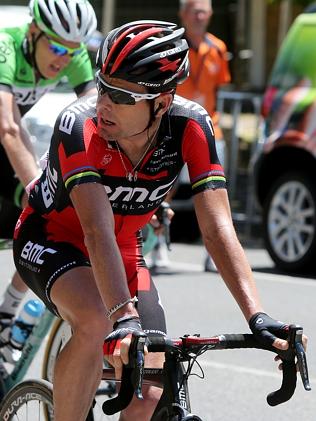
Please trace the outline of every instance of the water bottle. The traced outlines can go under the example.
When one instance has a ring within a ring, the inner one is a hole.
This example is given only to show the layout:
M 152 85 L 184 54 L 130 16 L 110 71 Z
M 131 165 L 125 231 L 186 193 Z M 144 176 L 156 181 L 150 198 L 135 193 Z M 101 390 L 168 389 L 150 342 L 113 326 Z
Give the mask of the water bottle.
M 19 358 L 20 354 L 17 353 L 17 350 L 13 349 L 10 343 L 12 324 L 8 321 L 7 325 L 2 327 L 4 328 L 3 329 L 0 334 L 0 348 L 1 370 L 1 377 L 5 379 L 4 372 L 4 368 L 5 368 L 2 363 L 7 362 L 14 364 Z
M 19 350 L 21 350 L 23 347 L 34 326 L 38 320 L 41 316 L 45 308 L 43 303 L 38 300 L 30 300 L 25 303 L 18 317 L 15 321 L 12 328 L 10 342 L 13 347 Z
M 9 363 L 14 364 L 18 361 L 21 355 L 21 351 L 34 326 L 37 322 L 42 314 L 45 308 L 44 304 L 38 300 L 28 300 L 25 304 L 16 320 L 11 328 L 5 328 L 1 333 L 0 338 L 0 342 L 5 345 L 0 348 L 0 353 L 4 361 Z

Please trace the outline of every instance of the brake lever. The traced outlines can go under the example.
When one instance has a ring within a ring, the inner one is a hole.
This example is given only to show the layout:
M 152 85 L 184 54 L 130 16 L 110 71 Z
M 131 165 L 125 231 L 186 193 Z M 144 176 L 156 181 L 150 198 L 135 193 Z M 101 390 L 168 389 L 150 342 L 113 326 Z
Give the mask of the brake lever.
M 138 399 L 143 399 L 142 390 L 144 371 L 144 349 L 147 341 L 147 337 L 137 337 L 135 341 L 132 342 L 130 349 L 129 365 L 123 365 L 123 370 L 120 389 L 118 395 L 114 398 L 106 400 L 102 406 L 103 412 L 107 415 L 112 415 L 121 411 L 129 405 L 133 397 L 134 392 Z M 136 358 L 136 364 L 135 360 L 131 357 L 133 354 Z
M 307 362 L 306 355 L 303 345 L 302 339 L 303 333 L 303 329 L 298 326 L 296 330 L 295 331 L 295 335 L 294 342 L 295 352 L 297 359 L 298 366 L 301 378 L 304 388 L 307 392 L 311 390 L 309 379 Z
M 302 382 L 305 390 L 309 391 L 311 388 L 309 380 L 308 369 L 306 355 L 303 344 L 303 327 L 296 325 L 289 325 L 289 336 L 288 340 L 289 344 L 289 348 L 294 354 L 294 359 L 296 356 L 299 370 Z
M 134 392 L 137 398 L 139 399 L 143 399 L 142 390 L 144 371 L 144 359 L 145 361 L 144 355 L 145 351 L 144 349 L 146 344 L 147 338 L 145 337 L 139 337 L 137 341 L 136 350 L 136 366 L 133 371 L 132 377 L 132 381 L 134 385 Z
M 297 375 L 295 357 L 297 358 L 299 370 L 304 387 L 307 391 L 311 390 L 309 381 L 306 356 L 302 341 L 303 331 L 302 327 L 295 325 L 290 325 L 288 339 L 289 345 L 288 350 L 284 351 L 277 350 L 277 352 L 282 361 L 283 369 L 283 376 L 281 388 L 278 390 L 269 394 L 267 400 L 270 406 L 274 406 L 285 402 L 291 398 L 294 393 L 296 387 Z M 273 352 L 276 352 L 275 348 Z

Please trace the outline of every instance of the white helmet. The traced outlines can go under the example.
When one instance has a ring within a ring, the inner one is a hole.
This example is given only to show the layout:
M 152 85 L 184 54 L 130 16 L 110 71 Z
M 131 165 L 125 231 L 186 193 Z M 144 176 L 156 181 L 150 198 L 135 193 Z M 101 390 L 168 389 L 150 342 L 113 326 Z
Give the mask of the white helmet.
M 30 12 L 33 19 L 39 28 L 44 32 L 71 42 L 84 42 L 90 37 L 95 30 L 97 25 L 96 16 L 93 8 L 87 0 L 31 0 L 29 4 Z

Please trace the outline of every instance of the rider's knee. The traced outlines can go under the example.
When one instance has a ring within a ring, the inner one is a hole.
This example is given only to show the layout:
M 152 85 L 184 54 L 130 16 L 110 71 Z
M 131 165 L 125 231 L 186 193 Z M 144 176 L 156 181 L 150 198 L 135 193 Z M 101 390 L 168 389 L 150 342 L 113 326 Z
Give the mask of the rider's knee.
M 105 310 L 101 311 L 93 310 L 95 311 L 85 312 L 81 315 L 79 314 L 70 321 L 71 326 L 72 328 L 73 334 L 85 337 L 90 341 L 95 342 L 103 341 L 104 337 L 108 333 L 109 329 L 107 320 L 105 314 Z
M 134 397 L 131 403 L 126 410 L 121 413 L 120 421 L 126 421 L 132 419 L 140 419 L 143 421 L 148 421 L 150 420 L 159 400 L 162 393 L 162 390 L 156 387 L 150 386 L 150 387 L 143 385 L 143 394 L 144 400 L 140 400 Z

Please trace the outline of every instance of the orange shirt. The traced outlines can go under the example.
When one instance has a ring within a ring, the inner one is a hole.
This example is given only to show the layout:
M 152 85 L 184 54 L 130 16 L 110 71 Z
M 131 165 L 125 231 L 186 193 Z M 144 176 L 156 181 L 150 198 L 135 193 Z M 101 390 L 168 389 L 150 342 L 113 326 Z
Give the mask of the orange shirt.
M 199 46 L 198 51 L 190 48 L 189 52 L 190 70 L 189 76 L 184 83 L 177 86 L 177 94 L 194 101 L 198 103 L 204 107 L 212 118 L 215 132 L 216 139 L 223 139 L 223 135 L 219 125 L 219 116 L 215 109 L 216 107 L 216 98 L 218 87 L 223 84 L 230 82 L 231 78 L 227 60 L 227 49 L 225 43 L 218 38 L 211 34 L 207 33 L 204 40 Z

